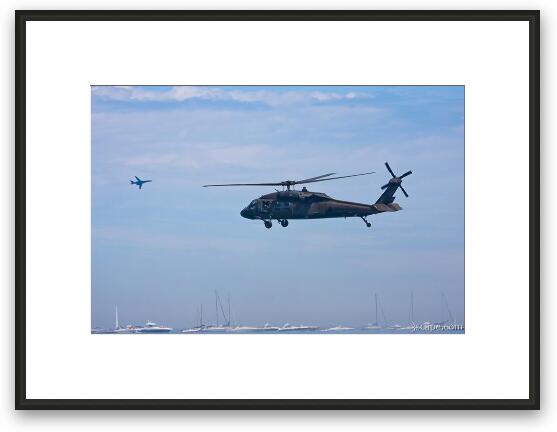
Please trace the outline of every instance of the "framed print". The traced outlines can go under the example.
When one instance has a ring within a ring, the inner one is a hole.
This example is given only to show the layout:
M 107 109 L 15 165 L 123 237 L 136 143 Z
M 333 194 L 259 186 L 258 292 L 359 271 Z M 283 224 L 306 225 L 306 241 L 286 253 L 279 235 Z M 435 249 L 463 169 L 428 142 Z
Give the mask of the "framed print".
M 16 375 L 15 404 L 17 409 L 539 409 L 539 11 L 16 11 Z

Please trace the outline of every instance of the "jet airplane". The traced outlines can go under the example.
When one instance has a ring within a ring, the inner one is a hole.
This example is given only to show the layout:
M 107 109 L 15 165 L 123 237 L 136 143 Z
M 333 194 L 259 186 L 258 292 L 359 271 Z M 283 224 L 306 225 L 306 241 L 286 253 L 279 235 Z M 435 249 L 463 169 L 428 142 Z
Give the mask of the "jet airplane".
M 136 180 L 137 181 L 130 180 L 130 182 L 132 185 L 136 185 L 140 188 L 138 189 L 142 189 L 143 184 L 150 182 L 152 182 L 152 180 L 142 180 L 136 176 L 134 176 Z

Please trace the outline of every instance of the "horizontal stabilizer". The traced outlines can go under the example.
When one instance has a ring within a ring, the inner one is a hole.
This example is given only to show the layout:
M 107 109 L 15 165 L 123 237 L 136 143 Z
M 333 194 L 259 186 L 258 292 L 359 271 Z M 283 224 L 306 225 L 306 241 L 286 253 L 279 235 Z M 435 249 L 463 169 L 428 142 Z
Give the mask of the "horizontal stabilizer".
M 386 204 L 384 203 L 378 203 L 374 204 L 374 206 L 378 211 L 379 212 L 394 212 L 398 211 L 402 209 L 399 204 L 395 203 Z

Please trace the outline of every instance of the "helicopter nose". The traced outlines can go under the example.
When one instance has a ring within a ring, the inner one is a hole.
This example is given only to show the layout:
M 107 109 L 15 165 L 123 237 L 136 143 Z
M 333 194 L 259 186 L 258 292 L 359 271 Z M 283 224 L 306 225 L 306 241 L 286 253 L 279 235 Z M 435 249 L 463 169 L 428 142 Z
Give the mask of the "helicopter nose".
M 245 207 L 240 213 L 241 216 L 245 218 L 247 218 L 247 210 Z

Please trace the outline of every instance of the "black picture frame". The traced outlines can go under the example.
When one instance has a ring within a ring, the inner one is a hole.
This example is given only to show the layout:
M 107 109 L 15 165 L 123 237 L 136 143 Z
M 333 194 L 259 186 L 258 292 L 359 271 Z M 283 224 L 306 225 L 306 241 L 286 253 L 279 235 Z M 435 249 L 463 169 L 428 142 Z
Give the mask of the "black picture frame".
M 540 405 L 540 12 L 536 10 L 512 11 L 495 10 L 469 11 L 372 11 L 368 10 L 334 11 L 148 11 L 97 11 L 75 11 L 21 10 L 15 12 L 15 162 L 16 174 L 15 197 L 15 409 L 147 409 L 151 410 L 174 409 L 308 409 L 317 410 L 340 409 L 345 410 L 368 409 L 539 409 Z M 26 22 L 31 21 L 155 21 L 163 21 L 352 21 L 527 21 L 529 25 L 529 275 L 529 399 L 276 399 L 47 399 L 28 399 L 26 395 L 26 81 Z

